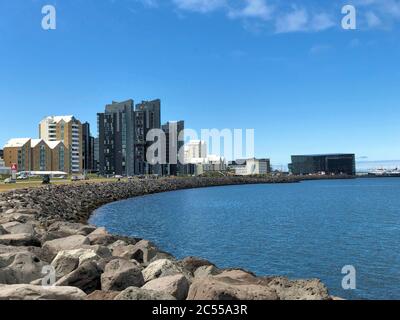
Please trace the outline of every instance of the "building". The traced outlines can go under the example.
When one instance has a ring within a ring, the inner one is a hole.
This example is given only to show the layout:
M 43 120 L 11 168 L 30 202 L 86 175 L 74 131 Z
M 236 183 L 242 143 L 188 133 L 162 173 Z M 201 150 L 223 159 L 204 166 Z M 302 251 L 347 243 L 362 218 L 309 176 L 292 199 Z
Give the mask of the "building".
M 30 171 L 52 171 L 52 157 L 51 150 L 47 143 L 42 139 L 31 139 L 31 145 L 30 143 L 31 151 L 31 162 Z
M 11 139 L 4 148 L 5 154 L 4 166 L 10 167 L 14 164 L 17 164 L 17 170 L 20 172 L 44 171 L 48 172 L 52 171 L 56 171 L 68 173 L 70 171 L 69 156 L 69 152 L 62 141 L 46 141 L 42 139 L 35 139 L 25 138 L 21 139 Z
M 99 171 L 99 161 L 100 157 L 99 150 L 99 138 L 95 138 L 94 141 L 94 170 L 92 171 L 97 172 Z
M 0 159 L 3 159 L 4 155 L 4 151 L 1 149 L 0 150 Z
M 10 168 L 13 164 L 17 164 L 18 170 L 21 171 L 31 171 L 31 138 L 21 138 L 19 139 L 10 139 L 3 149 L 5 166 Z
M 292 162 L 289 166 L 291 173 L 295 175 L 325 174 L 333 175 L 331 174 L 338 175 L 340 174 L 355 175 L 356 173 L 355 154 L 322 154 L 320 155 L 296 155 L 292 156 Z
M 121 102 L 112 102 L 112 104 L 106 105 L 104 113 L 98 113 L 97 117 L 98 123 L 98 137 L 99 172 L 103 175 L 118 175 L 133 176 L 135 172 L 135 150 L 134 146 L 135 138 L 135 123 L 134 100 L 128 100 Z
M 150 174 L 155 174 L 162 175 L 162 168 L 161 164 L 152 165 L 147 162 L 147 154 L 148 148 L 155 142 L 149 141 L 146 139 L 149 132 L 153 129 L 161 129 L 161 101 L 158 99 L 151 101 L 143 101 L 139 104 L 136 105 L 135 114 L 135 174 L 139 175 Z
M 165 156 L 166 164 L 162 164 L 162 175 L 168 175 L 176 176 L 179 174 L 183 173 L 183 163 L 180 162 L 179 152 L 183 151 L 184 143 L 183 136 L 181 140 L 179 136 L 184 130 L 184 121 L 180 121 L 176 122 L 168 122 L 161 127 L 165 135 L 166 140 L 165 143 L 165 149 L 163 149 Z M 184 157 L 184 154 L 180 155 Z
M 42 120 L 39 125 L 39 138 L 48 141 L 62 141 L 69 152 L 70 173 L 78 173 L 82 172 L 82 125 L 80 121 L 73 116 L 50 116 Z
M 5 166 L 5 162 L 1 156 L 0 161 L 0 175 L 10 175 L 11 173 L 11 168 Z
M 47 145 L 48 145 L 51 151 L 51 171 L 55 171 L 64 172 L 68 173 L 70 171 L 69 156 L 69 152 L 62 141 L 47 141 Z
M 92 172 L 97 171 L 95 167 L 94 153 L 95 145 L 95 140 L 93 136 L 91 134 L 90 127 L 90 123 L 86 122 L 82 124 L 82 165 L 83 171 L 87 173 L 87 172 L 91 173 Z
M 250 159 L 242 160 L 238 160 L 234 162 L 230 163 L 230 168 L 235 171 L 235 175 L 245 176 L 250 175 L 262 175 L 270 173 L 271 171 L 270 159 L 260 159 L 252 158 Z
M 193 163 L 194 159 L 203 159 L 207 158 L 208 151 L 207 150 L 207 145 L 205 141 L 195 140 L 190 140 L 185 146 L 185 163 Z

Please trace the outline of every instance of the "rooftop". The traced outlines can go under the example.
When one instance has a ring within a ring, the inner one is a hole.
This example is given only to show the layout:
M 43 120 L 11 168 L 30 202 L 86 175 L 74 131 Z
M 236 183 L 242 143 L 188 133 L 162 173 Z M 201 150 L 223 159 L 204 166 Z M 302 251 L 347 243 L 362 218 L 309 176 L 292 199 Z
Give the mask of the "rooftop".
M 4 148 L 21 147 L 23 146 L 31 140 L 30 138 L 13 138 L 15 139 L 10 139 L 4 147 Z

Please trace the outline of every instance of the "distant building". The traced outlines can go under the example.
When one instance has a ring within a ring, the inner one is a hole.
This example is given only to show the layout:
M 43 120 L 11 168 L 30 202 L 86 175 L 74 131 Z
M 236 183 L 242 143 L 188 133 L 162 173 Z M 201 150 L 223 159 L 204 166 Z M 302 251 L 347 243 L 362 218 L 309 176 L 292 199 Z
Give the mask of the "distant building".
M 31 138 L 21 138 L 19 139 L 13 139 L 9 140 L 7 144 L 4 147 L 4 161 L 6 167 L 10 167 L 14 164 L 17 164 L 19 171 L 31 171 Z
M 271 172 L 271 168 L 270 161 L 269 159 L 260 159 L 253 158 L 249 159 L 243 160 L 238 160 L 235 162 L 231 163 L 229 167 L 233 170 L 235 171 L 235 175 L 245 176 L 248 175 L 260 175 L 267 174 Z
M 7 175 L 11 174 L 11 168 L 5 166 L 5 162 L 1 156 L 0 158 L 0 175 Z
M 292 156 L 292 163 L 288 166 L 292 174 L 298 175 L 321 174 L 326 174 L 330 175 L 333 174 L 338 175 L 340 174 L 355 175 L 356 173 L 355 154 L 323 154 L 319 155 L 296 155 Z
M 155 165 L 148 164 L 147 155 L 148 148 L 155 142 L 147 141 L 146 140 L 147 135 L 151 129 L 161 129 L 161 101 L 159 99 L 151 101 L 144 101 L 136 105 L 135 112 L 135 174 L 139 175 L 150 174 L 155 174 L 162 175 L 162 169 L 161 164 Z
M 53 171 L 70 172 L 69 155 L 68 149 L 67 149 L 62 141 L 46 141 L 42 139 L 37 139 L 24 138 L 20 139 L 11 139 L 4 148 L 4 152 L 5 158 L 4 163 L 6 167 L 10 167 L 14 164 L 17 164 L 17 169 L 19 172 L 42 171 Z
M 48 141 L 62 141 L 69 152 L 70 173 L 78 173 L 82 172 L 82 125 L 80 121 L 73 116 L 50 116 L 42 120 L 39 125 L 39 138 Z
M 93 136 L 91 135 L 90 124 L 86 122 L 86 123 L 82 124 L 82 167 L 85 172 L 91 172 L 96 171 L 95 167 L 94 158 L 94 148 L 95 140 Z
M 179 121 L 177 122 L 168 122 L 162 126 L 162 129 L 165 134 L 166 141 L 164 150 L 166 158 L 166 164 L 163 164 L 162 167 L 163 175 L 171 175 L 176 176 L 182 173 L 183 167 L 182 169 L 183 163 L 179 163 L 179 154 L 180 150 L 184 147 L 184 141 L 179 139 L 179 134 L 184 131 L 184 121 Z
M 95 172 L 98 172 L 99 170 L 99 161 L 100 157 L 99 150 L 99 138 L 95 138 L 94 141 L 94 168 L 93 168 Z
M 4 155 L 4 153 L 3 149 L 0 149 L 0 159 L 3 159 Z
M 52 163 L 51 149 L 43 139 L 31 139 L 31 171 L 51 171 Z
M 135 126 L 134 121 L 134 100 L 128 100 L 123 102 L 113 102 L 105 107 L 105 112 L 98 114 L 99 157 L 99 172 L 103 175 L 117 175 L 134 176 L 134 130 Z
M 207 148 L 207 144 L 205 141 L 197 140 L 190 140 L 185 146 L 185 163 L 192 163 L 196 160 L 193 159 L 203 159 L 207 158 L 208 153 Z

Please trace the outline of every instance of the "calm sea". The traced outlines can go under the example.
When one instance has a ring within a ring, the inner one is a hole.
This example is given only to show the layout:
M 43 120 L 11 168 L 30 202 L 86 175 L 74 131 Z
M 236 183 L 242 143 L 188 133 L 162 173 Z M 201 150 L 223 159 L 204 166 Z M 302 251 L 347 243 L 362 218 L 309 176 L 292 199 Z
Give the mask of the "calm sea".
M 186 190 L 140 197 L 107 205 L 97 210 L 91 219 L 91 223 L 105 227 L 111 232 L 129 236 L 135 236 L 151 240 L 164 250 L 173 253 L 176 257 L 197 256 L 205 258 L 222 267 L 240 267 L 251 270 L 259 275 L 283 275 L 292 278 L 319 278 L 329 287 L 331 294 L 350 299 L 400 299 L 400 182 L 399 178 L 311 181 L 294 184 L 248 185 Z M 342 268 L 346 265 L 355 266 L 357 273 L 357 290 L 342 290 Z

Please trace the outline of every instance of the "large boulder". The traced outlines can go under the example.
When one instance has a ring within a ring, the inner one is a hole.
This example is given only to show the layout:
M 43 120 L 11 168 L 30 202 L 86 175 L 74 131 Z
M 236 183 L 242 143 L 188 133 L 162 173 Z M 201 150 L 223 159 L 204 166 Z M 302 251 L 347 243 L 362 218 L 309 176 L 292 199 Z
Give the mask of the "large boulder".
M 190 285 L 186 277 L 182 274 L 176 274 L 178 275 L 168 276 L 164 277 L 153 280 L 145 284 L 142 288 L 143 289 L 161 292 L 167 293 L 173 296 L 178 300 L 185 300 L 187 297 Z
M 212 263 L 204 259 L 199 258 L 195 257 L 188 257 L 184 259 L 181 262 L 182 267 L 191 273 L 194 274 L 197 269 L 201 267 L 208 266 L 214 266 Z
M 147 290 L 135 287 L 130 287 L 121 292 L 114 300 L 132 300 L 137 301 L 141 300 L 150 301 L 156 301 L 158 300 L 163 301 L 172 300 L 176 300 L 173 296 L 167 293 L 156 291 Z
M 283 277 L 276 277 L 272 278 L 267 278 L 263 281 L 269 287 L 275 290 L 281 300 L 331 300 L 327 287 L 318 279 L 304 280 L 293 280 L 293 281 Z
M 275 290 L 268 288 L 267 286 L 252 284 L 228 278 L 202 277 L 204 278 L 195 278 L 190 288 L 187 300 L 265 300 L 278 300 L 279 298 Z
M 92 245 L 100 245 L 107 246 L 113 243 L 117 240 L 114 236 L 108 233 L 105 228 L 99 228 L 94 231 L 88 235 L 89 240 Z
M 146 264 L 150 263 L 152 259 L 156 257 L 159 251 L 155 245 L 149 241 L 141 240 L 134 245 L 130 245 L 126 246 L 123 245 L 117 246 L 113 248 L 113 256 L 124 258 L 129 260 L 133 259 L 141 263 L 145 263 Z
M 197 278 L 208 277 L 217 275 L 221 273 L 221 271 L 217 268 L 214 266 L 203 266 L 196 269 L 196 271 L 194 273 L 194 277 Z
M 86 299 L 87 300 L 101 301 L 114 300 L 120 293 L 121 292 L 109 291 L 103 291 L 97 290 L 87 296 Z
M 77 249 L 71 250 L 60 251 L 52 262 L 51 265 L 56 269 L 57 278 L 60 278 L 70 273 L 76 269 L 80 265 L 87 261 L 96 261 L 102 259 L 96 253 L 93 249 Z
M 97 265 L 94 261 L 87 261 L 81 265 L 74 271 L 58 280 L 55 284 L 57 286 L 71 286 L 79 288 L 85 292 L 85 293 L 89 294 L 97 290 L 100 290 L 101 286 L 100 278 L 101 276 L 101 271 Z
M 24 234 L 22 233 L 28 234 L 35 235 L 35 229 L 33 225 L 29 223 L 22 223 L 14 221 L 15 222 L 8 222 L 10 223 L 3 224 L 4 229 L 8 231 L 8 233 L 15 234 Z
M 121 291 L 129 287 L 140 287 L 144 285 L 144 279 L 141 270 L 140 266 L 130 261 L 122 259 L 114 259 L 108 263 L 105 267 L 104 272 L 101 277 L 101 286 L 103 291 Z
M 43 244 L 43 249 L 45 253 L 48 257 L 51 262 L 60 251 L 71 250 L 80 248 L 84 245 L 90 245 L 90 241 L 87 237 L 80 235 L 75 235 L 67 237 L 48 241 Z
M 0 236 L 3 235 L 9 234 L 9 232 L 5 229 L 4 228 L 1 224 L 0 226 Z
M 155 279 L 163 277 L 168 276 L 184 273 L 184 271 L 182 267 L 175 261 L 174 261 L 167 259 L 161 259 L 153 262 L 144 269 L 142 273 L 143 273 L 144 278 L 145 282 L 148 282 Z
M 24 252 L 20 253 L 12 253 L 4 254 L 0 255 L 0 267 L 3 269 L 0 269 L 0 284 L 28 284 L 32 281 L 38 279 L 42 277 L 42 269 L 47 264 L 40 260 L 37 256 L 32 253 L 28 252 Z
M 31 285 L 23 284 L 18 284 L 16 285 L 0 285 L 0 300 L 84 300 L 86 296 L 84 292 L 77 288 L 73 287 L 47 287 Z
M 35 246 L 40 247 L 41 245 L 40 241 L 34 236 L 31 234 L 25 233 L 21 233 L 23 234 L 9 234 L 1 235 L 0 238 L 0 245 L 13 246 Z
M 96 230 L 96 227 L 88 225 L 85 225 L 80 223 L 64 222 L 56 221 L 58 222 L 56 222 L 49 226 L 48 231 L 51 232 L 56 233 L 65 237 L 73 235 L 82 235 L 86 236 Z

